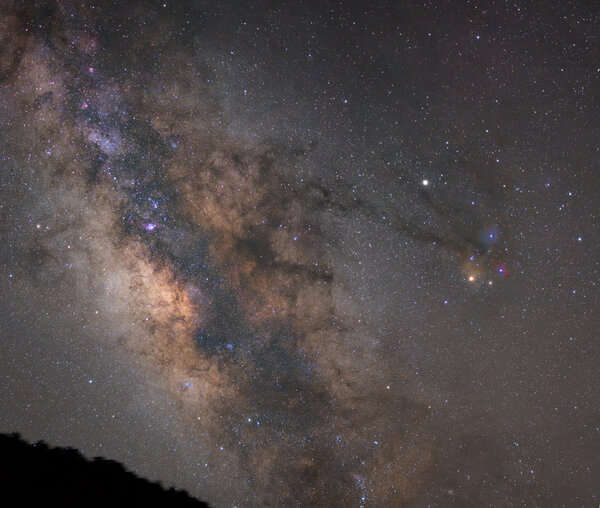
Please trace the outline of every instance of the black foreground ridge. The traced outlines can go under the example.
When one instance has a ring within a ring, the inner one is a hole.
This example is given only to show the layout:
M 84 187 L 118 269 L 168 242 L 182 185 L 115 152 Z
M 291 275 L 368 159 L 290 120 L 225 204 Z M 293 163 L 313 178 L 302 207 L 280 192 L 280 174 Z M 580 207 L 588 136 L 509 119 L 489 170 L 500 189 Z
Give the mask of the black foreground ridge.
M 165 489 L 158 483 L 141 478 L 126 470 L 121 463 L 99 457 L 89 461 L 78 451 L 72 448 L 50 447 L 43 440 L 31 445 L 18 434 L 12 434 L 0 434 L 0 455 L 1 465 L 0 474 L 4 499 L 13 499 L 12 506 L 43 506 L 80 507 L 97 506 L 190 507 L 201 508 L 209 505 L 191 497 L 186 491 L 173 488 Z

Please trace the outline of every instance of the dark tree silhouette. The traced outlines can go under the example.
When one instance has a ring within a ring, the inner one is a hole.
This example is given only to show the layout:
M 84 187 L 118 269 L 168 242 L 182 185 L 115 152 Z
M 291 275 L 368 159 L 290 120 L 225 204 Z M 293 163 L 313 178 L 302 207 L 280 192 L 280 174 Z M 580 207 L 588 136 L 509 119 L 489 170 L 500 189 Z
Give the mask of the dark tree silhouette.
M 19 434 L 0 434 L 0 480 L 3 492 L 0 504 L 4 506 L 50 506 L 73 507 L 103 506 L 118 507 L 122 506 L 165 507 L 208 507 L 207 504 L 191 497 L 186 491 L 172 488 L 166 490 L 158 483 L 145 480 L 126 470 L 121 463 L 99 457 L 89 460 L 82 456 L 80 452 L 70 448 L 50 447 L 42 441 L 35 444 L 31 444 L 22 439 Z

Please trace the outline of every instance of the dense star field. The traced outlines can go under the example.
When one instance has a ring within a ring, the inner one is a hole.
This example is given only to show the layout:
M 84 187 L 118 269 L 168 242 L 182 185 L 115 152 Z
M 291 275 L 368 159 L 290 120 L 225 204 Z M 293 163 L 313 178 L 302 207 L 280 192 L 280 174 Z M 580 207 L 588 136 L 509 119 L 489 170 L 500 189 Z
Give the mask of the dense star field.
M 599 201 L 600 191 L 600 14 L 597 2 L 385 1 L 364 2 L 50 1 L 0 1 L 0 430 L 120 461 L 139 475 L 184 489 L 215 506 L 407 506 L 597 506 L 600 495 Z

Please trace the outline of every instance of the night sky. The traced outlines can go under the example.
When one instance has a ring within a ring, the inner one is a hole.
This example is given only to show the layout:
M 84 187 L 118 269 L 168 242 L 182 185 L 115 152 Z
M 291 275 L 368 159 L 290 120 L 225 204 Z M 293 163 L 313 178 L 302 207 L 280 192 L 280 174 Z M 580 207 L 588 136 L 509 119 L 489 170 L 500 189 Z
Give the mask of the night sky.
M 217 507 L 272 506 L 368 507 L 597 506 L 600 498 L 600 255 L 600 6 L 594 1 L 247 2 L 235 1 L 3 1 L 0 9 L 0 430 L 120 461 L 139 475 L 184 489 Z

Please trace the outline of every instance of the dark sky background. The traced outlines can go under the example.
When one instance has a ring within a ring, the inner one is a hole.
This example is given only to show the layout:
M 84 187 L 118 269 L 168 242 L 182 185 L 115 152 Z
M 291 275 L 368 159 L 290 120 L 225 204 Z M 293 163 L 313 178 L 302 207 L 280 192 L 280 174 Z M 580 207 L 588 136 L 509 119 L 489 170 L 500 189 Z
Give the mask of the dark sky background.
M 597 506 L 600 495 L 599 267 L 600 17 L 597 2 L 481 2 L 459 1 L 404 2 L 62 1 L 2 1 L 0 10 L 0 430 L 118 460 L 141 475 L 183 488 L 216 506 Z

